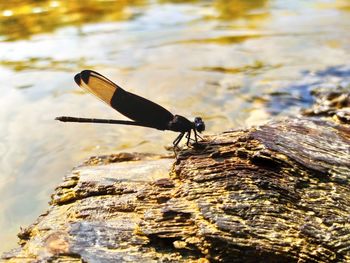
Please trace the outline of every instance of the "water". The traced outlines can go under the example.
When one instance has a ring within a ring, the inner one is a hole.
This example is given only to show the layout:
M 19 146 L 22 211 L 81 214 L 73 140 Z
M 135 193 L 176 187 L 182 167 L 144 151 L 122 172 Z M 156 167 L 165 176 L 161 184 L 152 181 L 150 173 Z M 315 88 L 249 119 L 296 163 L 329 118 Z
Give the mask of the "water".
M 175 113 L 189 117 L 202 116 L 207 126 L 207 133 L 215 133 L 234 128 L 242 128 L 264 122 L 273 116 L 295 115 L 301 107 L 307 106 L 313 101 L 308 92 L 313 87 L 328 83 L 336 85 L 344 78 L 349 78 L 350 72 L 345 66 L 350 60 L 350 2 L 345 0 L 288 1 L 284 0 L 226 1 L 222 0 L 206 1 L 93 1 L 24 1 L 4 1 L 0 5 L 1 22 L 0 27 L 0 152 L 1 156 L 0 175 L 0 253 L 14 247 L 19 227 L 28 225 L 47 208 L 50 194 L 66 172 L 89 156 L 126 151 L 166 153 L 164 146 L 169 145 L 177 134 L 142 128 L 104 125 L 76 124 L 65 124 L 54 121 L 54 117 L 63 115 L 106 118 L 123 118 L 114 111 L 76 86 L 73 80 L 74 74 L 84 69 L 93 69 L 107 76 L 126 89 L 155 101 Z

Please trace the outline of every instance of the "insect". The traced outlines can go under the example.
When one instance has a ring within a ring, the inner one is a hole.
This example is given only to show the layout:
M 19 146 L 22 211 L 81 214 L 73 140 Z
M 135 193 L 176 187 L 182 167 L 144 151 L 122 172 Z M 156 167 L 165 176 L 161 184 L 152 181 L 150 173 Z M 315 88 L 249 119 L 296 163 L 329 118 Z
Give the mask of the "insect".
M 118 124 L 139 126 L 152 128 L 160 130 L 168 130 L 181 133 L 173 140 L 174 151 L 186 133 L 187 140 L 186 145 L 189 146 L 191 138 L 191 132 L 194 131 L 194 141 L 198 143 L 197 137 L 201 138 L 197 132 L 202 133 L 205 129 L 205 125 L 201 117 L 196 117 L 193 122 L 182 116 L 178 115 L 174 115 L 161 106 L 153 102 L 135 94 L 126 91 L 110 80 L 97 72 L 89 70 L 85 70 L 77 74 L 74 78 L 75 82 L 82 88 L 88 91 L 119 112 L 133 121 L 125 120 L 102 119 L 88 118 L 83 118 L 64 116 L 58 117 L 55 119 L 64 122 L 97 123 Z

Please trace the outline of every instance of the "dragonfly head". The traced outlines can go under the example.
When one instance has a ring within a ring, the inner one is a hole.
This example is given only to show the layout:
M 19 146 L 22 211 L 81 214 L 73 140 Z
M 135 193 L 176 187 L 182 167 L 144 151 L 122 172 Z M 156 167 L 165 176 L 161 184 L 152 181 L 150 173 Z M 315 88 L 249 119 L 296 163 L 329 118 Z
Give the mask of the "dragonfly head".
M 194 120 L 194 122 L 195 130 L 201 133 L 201 132 L 205 130 L 205 125 L 201 117 L 196 117 Z

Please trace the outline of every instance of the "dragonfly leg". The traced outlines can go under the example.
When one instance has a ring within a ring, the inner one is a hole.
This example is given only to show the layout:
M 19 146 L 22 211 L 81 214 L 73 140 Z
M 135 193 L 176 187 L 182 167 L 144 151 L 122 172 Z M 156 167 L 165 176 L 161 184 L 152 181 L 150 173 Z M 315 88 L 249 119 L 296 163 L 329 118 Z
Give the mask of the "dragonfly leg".
M 200 138 L 201 140 L 205 140 L 197 133 L 196 132 L 196 136 Z
M 190 142 L 191 141 L 195 142 L 196 140 L 192 138 L 190 138 Z M 187 137 L 186 136 L 186 138 L 187 138 Z
M 203 141 L 205 140 L 197 133 L 195 129 L 194 128 L 195 138 L 196 144 L 198 142 L 197 139 L 197 137 L 201 139 Z
M 183 137 L 185 133 L 183 132 L 179 134 L 173 142 L 173 149 L 176 160 L 177 158 L 177 154 L 176 149 L 179 143 Z
M 195 137 L 194 135 L 195 139 L 196 145 L 198 143 L 197 136 L 199 136 L 196 131 L 197 130 L 193 129 L 194 131 L 194 132 Z
M 191 131 L 192 130 L 188 131 L 186 136 L 187 140 L 186 144 L 188 147 L 190 142 L 191 136 Z
M 177 146 L 183 137 L 185 133 L 183 132 L 179 134 L 173 142 L 174 149 L 176 146 L 177 148 Z
M 198 141 L 197 137 L 198 137 L 202 140 L 204 140 L 196 131 L 194 128 L 195 138 L 196 139 L 190 138 L 189 139 L 189 135 L 190 133 L 187 134 L 186 137 L 188 140 L 187 144 L 188 142 L 189 144 L 189 140 L 193 141 L 197 143 L 198 143 Z

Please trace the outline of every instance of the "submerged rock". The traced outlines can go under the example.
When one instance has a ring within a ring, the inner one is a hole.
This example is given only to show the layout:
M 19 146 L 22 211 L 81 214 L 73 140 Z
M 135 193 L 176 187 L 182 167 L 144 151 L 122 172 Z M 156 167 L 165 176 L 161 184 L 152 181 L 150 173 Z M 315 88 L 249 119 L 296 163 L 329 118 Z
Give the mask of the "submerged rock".
M 316 99 L 316 101 L 312 108 L 304 110 L 304 115 L 309 116 L 324 116 L 332 118 L 337 121 L 346 124 L 350 124 L 350 83 L 349 87 L 339 86 L 334 89 L 330 89 L 326 88 L 327 89 L 320 88 L 312 90 L 313 95 Z

